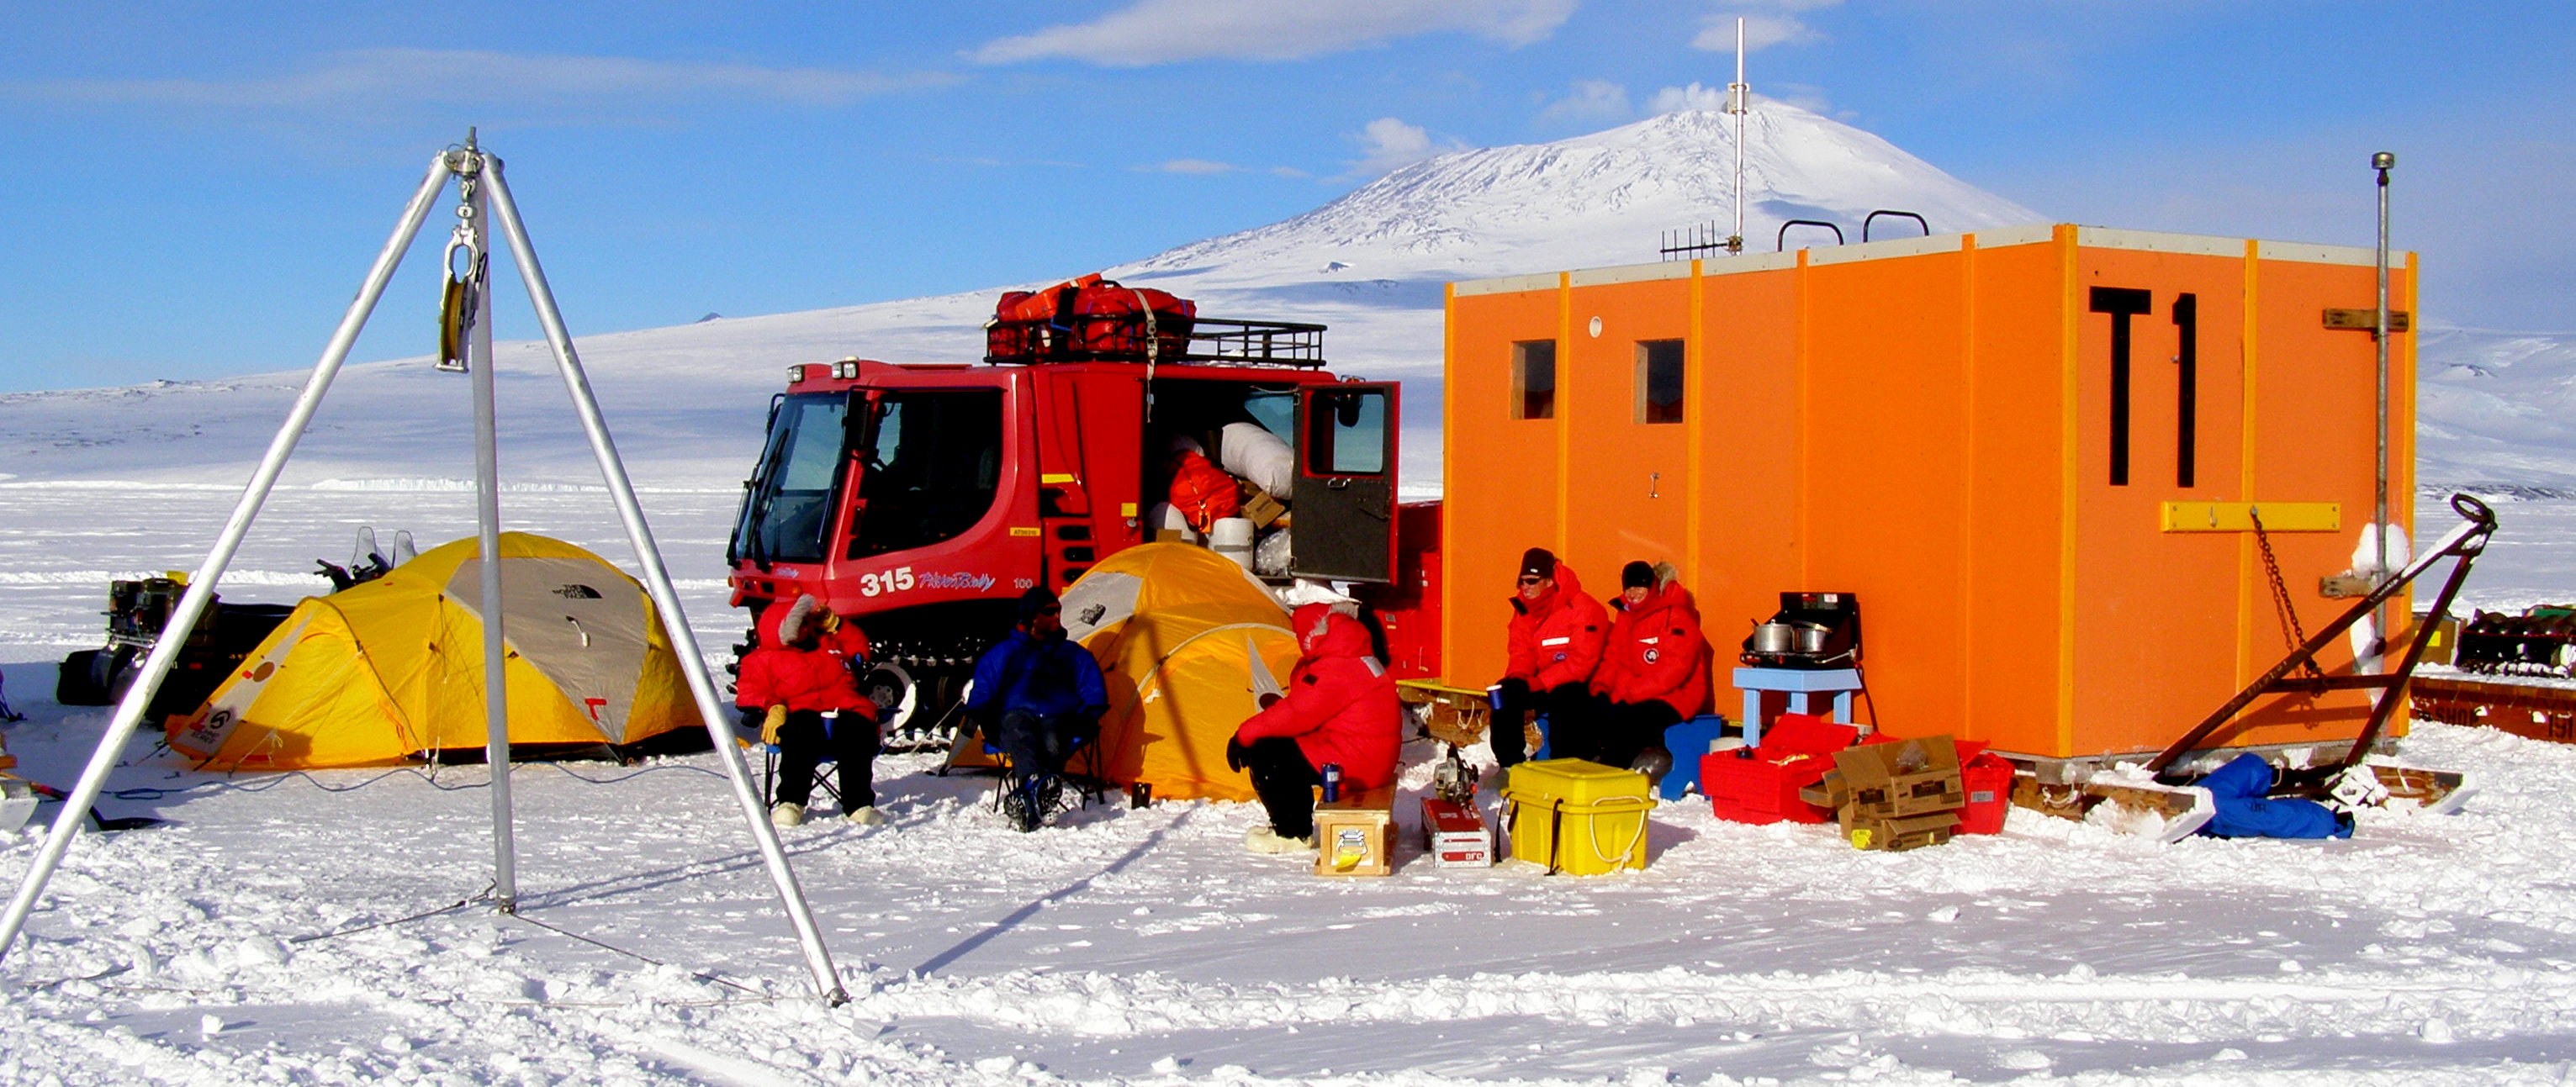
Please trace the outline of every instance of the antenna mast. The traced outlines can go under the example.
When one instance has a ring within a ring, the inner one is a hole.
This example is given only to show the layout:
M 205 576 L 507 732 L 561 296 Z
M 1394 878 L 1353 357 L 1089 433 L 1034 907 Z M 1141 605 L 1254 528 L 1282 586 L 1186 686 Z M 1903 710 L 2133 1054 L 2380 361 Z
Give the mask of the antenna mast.
M 1743 251 L 1744 217 L 1744 166 L 1745 116 L 1749 109 L 1749 88 L 1745 80 L 1745 18 L 1736 19 L 1736 71 L 1734 81 L 1729 84 L 1725 110 L 1734 117 L 1735 170 L 1734 181 L 1734 230 L 1726 244 L 1727 251 L 1732 255 Z

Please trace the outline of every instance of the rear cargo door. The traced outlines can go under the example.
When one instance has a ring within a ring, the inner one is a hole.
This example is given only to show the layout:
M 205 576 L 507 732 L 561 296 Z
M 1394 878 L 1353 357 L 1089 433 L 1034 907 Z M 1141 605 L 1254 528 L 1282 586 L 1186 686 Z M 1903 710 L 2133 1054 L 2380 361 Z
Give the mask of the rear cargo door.
M 1395 490 L 1399 409 L 1398 386 L 1392 383 L 1343 383 L 1303 388 L 1298 403 L 1297 447 L 1300 470 L 1293 503 L 1290 572 L 1302 578 L 1388 583 L 1394 574 Z

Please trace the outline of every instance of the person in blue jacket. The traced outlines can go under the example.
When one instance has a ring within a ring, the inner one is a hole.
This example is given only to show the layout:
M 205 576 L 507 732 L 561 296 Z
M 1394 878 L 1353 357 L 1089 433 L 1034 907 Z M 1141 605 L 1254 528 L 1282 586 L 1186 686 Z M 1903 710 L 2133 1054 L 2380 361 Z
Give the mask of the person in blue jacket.
M 1008 758 L 1012 769 L 1004 784 L 1003 807 L 1018 830 L 1033 831 L 1061 799 L 1061 779 L 1068 756 L 1079 744 L 1097 742 L 1099 721 L 1108 704 L 1102 673 L 1088 650 L 1066 638 L 1058 597 L 1041 586 L 1021 595 L 1015 628 L 979 660 L 964 712 Z

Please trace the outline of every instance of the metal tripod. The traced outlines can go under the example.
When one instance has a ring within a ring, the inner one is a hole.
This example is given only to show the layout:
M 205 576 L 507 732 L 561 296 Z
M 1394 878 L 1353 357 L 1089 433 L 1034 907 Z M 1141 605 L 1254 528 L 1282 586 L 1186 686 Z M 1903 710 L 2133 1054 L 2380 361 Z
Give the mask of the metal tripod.
M 724 710 L 659 551 L 504 179 L 501 160 L 476 147 L 470 134 L 467 143 L 438 153 L 218 536 L 168 620 L 169 631 L 194 630 L 215 596 L 215 590 L 381 295 L 450 177 L 459 181 L 458 224 L 449 247 L 449 307 L 441 369 L 470 369 L 474 379 L 487 726 L 495 844 L 494 907 L 508 913 L 516 904 L 503 655 L 492 357 L 485 303 L 486 210 L 507 243 L 635 554 L 648 596 L 656 609 L 775 888 L 795 929 L 818 995 L 836 1006 L 848 998 L 737 745 L 726 741 Z M 187 639 L 165 636 L 148 655 L 5 913 L 0 913 L 0 958 L 10 949 Z

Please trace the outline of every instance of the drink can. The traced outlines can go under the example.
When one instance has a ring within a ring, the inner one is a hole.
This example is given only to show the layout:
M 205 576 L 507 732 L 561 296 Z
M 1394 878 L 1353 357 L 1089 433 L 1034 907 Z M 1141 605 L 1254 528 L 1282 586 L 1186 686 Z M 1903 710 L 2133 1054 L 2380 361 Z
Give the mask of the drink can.
M 1329 763 L 1320 768 L 1323 802 L 1338 802 L 1344 773 L 1338 763 Z

